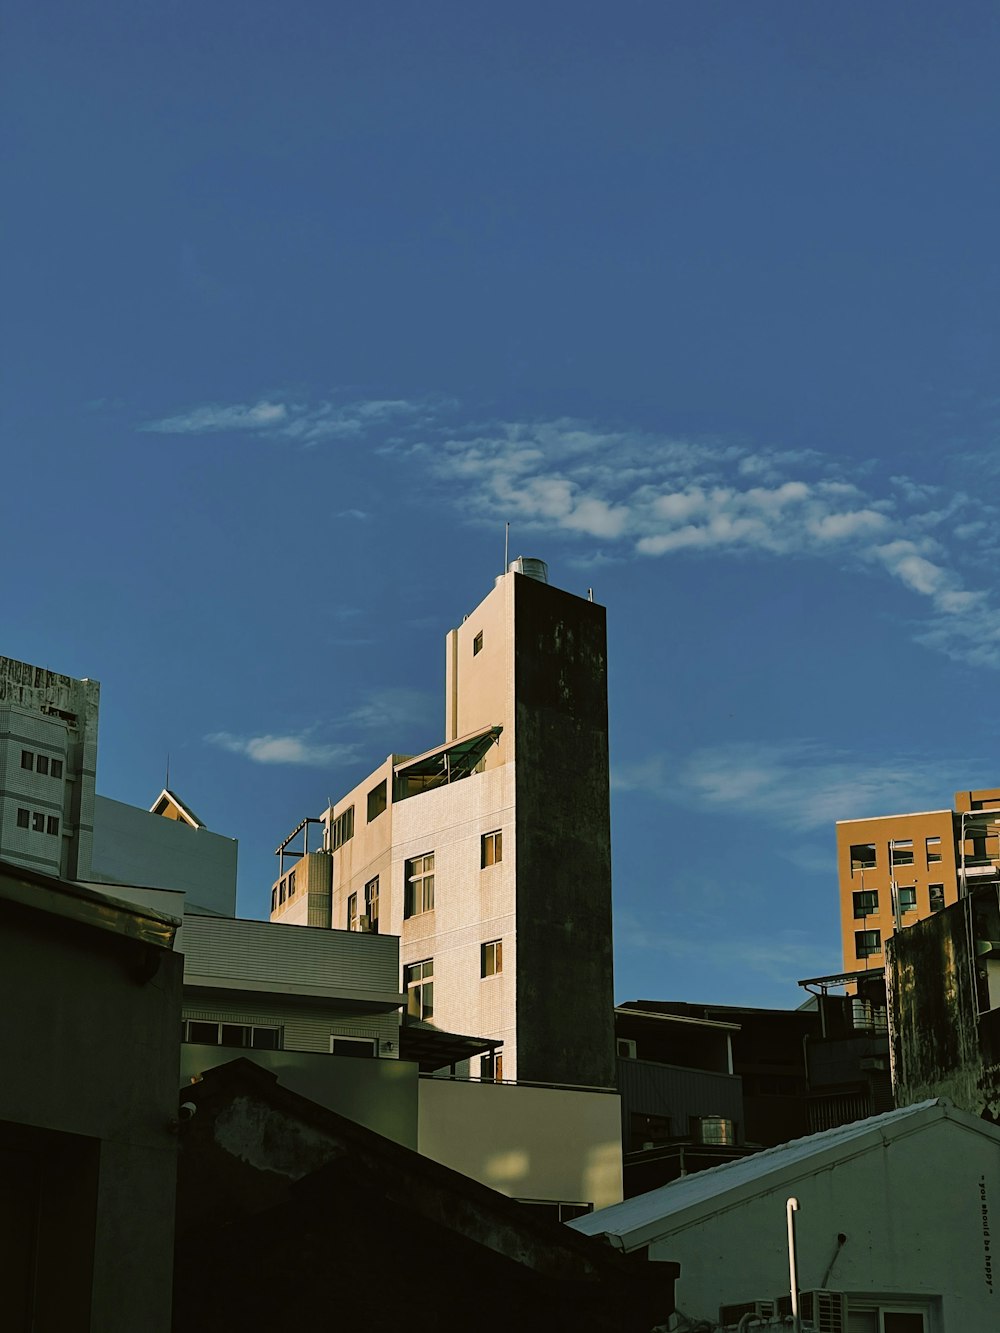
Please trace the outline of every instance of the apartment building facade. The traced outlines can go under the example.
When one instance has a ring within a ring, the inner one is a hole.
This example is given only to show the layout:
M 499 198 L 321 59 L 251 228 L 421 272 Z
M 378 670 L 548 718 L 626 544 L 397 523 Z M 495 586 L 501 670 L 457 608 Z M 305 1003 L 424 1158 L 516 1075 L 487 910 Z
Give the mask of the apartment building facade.
M 836 827 L 841 926 L 845 972 L 878 971 L 884 966 L 884 943 L 895 931 L 921 921 L 952 904 L 977 884 L 997 882 L 1000 871 L 1000 788 L 956 792 L 954 809 L 917 812 L 838 822 Z
M 82 884 L 185 892 L 189 907 L 231 915 L 235 912 L 237 841 L 209 831 L 180 798 L 165 788 L 149 811 L 96 793 L 100 682 L 74 678 L 12 658 L 0 657 L 0 860 Z
M 279 876 L 272 893 L 272 921 L 398 934 L 401 942 L 401 984 L 411 1019 L 503 1042 L 502 1051 L 469 1072 L 485 1077 L 609 1087 L 614 1083 L 609 794 L 605 608 L 548 585 L 544 563 L 519 559 L 497 579 L 491 592 L 446 638 L 444 743 L 415 757 L 391 754 L 359 784 L 315 819 L 304 820 L 279 849 Z

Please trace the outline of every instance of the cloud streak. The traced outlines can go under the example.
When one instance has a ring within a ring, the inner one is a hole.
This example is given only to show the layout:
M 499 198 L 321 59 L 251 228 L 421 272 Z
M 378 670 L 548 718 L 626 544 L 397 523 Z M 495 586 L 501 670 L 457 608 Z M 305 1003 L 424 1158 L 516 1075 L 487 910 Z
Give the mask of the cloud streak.
M 426 413 L 423 405 L 402 399 L 359 400 L 340 403 L 325 401 L 313 405 L 297 402 L 262 399 L 253 404 L 203 405 L 179 414 L 149 421 L 139 426 L 142 432 L 183 436 L 243 432 L 263 437 L 291 441 L 308 446 L 330 441 L 361 438 L 376 428 L 422 419 Z
M 291 734 L 266 734 L 251 736 L 238 736 L 225 731 L 206 735 L 206 741 L 210 744 L 263 765 L 293 765 L 313 767 L 331 767 L 354 760 L 357 756 L 357 746 L 353 744 L 323 743 L 311 740 L 307 733 Z
M 638 763 L 616 767 L 612 775 L 612 790 L 642 793 L 686 809 L 725 808 L 766 819 L 798 833 L 829 827 L 834 821 L 903 810 L 950 808 L 951 792 L 942 792 L 942 774 L 949 770 L 968 773 L 969 758 L 953 763 L 908 755 L 884 764 L 870 758 L 831 752 L 810 741 L 784 744 L 735 744 L 703 748 L 676 760 L 659 755 Z

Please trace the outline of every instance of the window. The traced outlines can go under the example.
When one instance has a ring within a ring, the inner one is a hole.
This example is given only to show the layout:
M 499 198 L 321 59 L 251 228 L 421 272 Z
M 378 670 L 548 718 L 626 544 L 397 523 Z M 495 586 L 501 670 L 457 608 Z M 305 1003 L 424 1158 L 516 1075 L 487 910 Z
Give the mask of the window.
M 873 869 L 876 865 L 876 849 L 874 843 L 851 845 L 850 852 L 852 873 L 859 869 Z
M 478 655 L 481 651 L 483 647 L 483 632 L 481 631 L 475 635 L 473 642 L 473 656 Z
M 33 771 L 34 761 L 34 757 L 33 752 L 22 750 L 21 755 L 21 768 L 29 771 Z
M 45 815 L 40 812 L 34 812 L 32 816 L 32 829 L 36 832 L 44 832 L 45 826 Z
M 911 839 L 899 839 L 889 843 L 890 866 L 905 866 L 914 865 L 913 844 Z
M 405 868 L 404 918 L 408 918 L 433 909 L 434 905 L 434 852 L 406 860 Z
M 272 913 L 276 910 L 277 906 L 277 889 L 273 888 L 271 892 L 271 909 Z
M 365 907 L 365 912 L 369 919 L 369 928 L 372 933 L 378 933 L 379 887 L 379 877 L 377 876 L 366 884 L 364 889 Z
M 502 861 L 502 830 L 497 830 L 482 835 L 481 842 L 481 868 L 486 868 Z
M 348 1036 L 330 1035 L 330 1054 L 352 1058 L 377 1058 L 377 1044 L 375 1039 Z
M 22 808 L 18 808 L 16 821 L 19 828 L 29 829 L 30 825 L 30 813 L 28 809 Z
M 286 882 L 284 879 L 279 882 L 279 895 L 280 893 L 279 901 L 283 904 L 286 899 Z
M 880 932 L 876 930 L 855 931 L 856 956 L 860 959 L 868 957 L 881 951 L 881 941 Z
M 295 895 L 296 889 L 296 870 L 292 868 L 287 877 L 287 896 L 290 898 Z
M 349 895 L 347 900 L 346 919 L 346 926 L 349 931 L 358 931 L 358 896 L 356 892 Z
M 503 1059 L 501 1051 L 496 1050 L 483 1054 L 480 1058 L 480 1080 L 486 1082 L 501 1082 L 503 1078 Z
M 925 839 L 926 853 L 926 859 L 928 864 L 941 862 L 942 858 L 940 837 L 929 837 Z
M 847 1301 L 847 1327 L 851 1333 L 928 1333 L 925 1318 L 928 1308 L 925 1302 L 908 1300 L 904 1298 L 876 1304 L 869 1299 L 849 1297 Z
M 911 912 L 916 911 L 917 907 L 916 890 L 915 886 L 897 888 L 897 900 L 900 912 Z
M 207 1020 L 186 1020 L 183 1024 L 183 1042 L 261 1049 L 282 1049 L 282 1028 L 275 1026 L 230 1023 Z
M 49 815 L 47 818 L 47 834 L 57 836 L 59 833 L 59 821 L 58 817 Z
M 54 778 L 61 778 L 63 773 L 63 761 L 54 757 L 51 761 L 50 770 L 50 775 Z
M 404 967 L 404 990 L 407 995 L 407 1012 L 409 1016 L 423 1020 L 429 1020 L 433 1015 L 433 959 L 428 959 Z
M 49 760 L 48 756 L 41 754 L 36 755 L 35 770 L 38 774 L 48 775 L 49 769 Z
M 855 919 L 863 918 L 869 915 L 878 913 L 878 892 L 873 890 L 865 890 L 853 892 L 853 907 Z
M 336 850 L 353 837 L 354 829 L 354 807 L 351 806 L 334 820 L 332 827 L 332 849 Z
M 367 798 L 367 822 L 371 822 L 387 809 L 387 781 L 384 780 L 369 791 Z
M 944 888 L 944 884 L 932 884 L 928 886 L 930 911 L 934 912 L 942 910 L 945 905 Z
M 498 939 L 493 941 L 486 942 L 481 945 L 481 977 L 484 978 L 502 973 L 502 940 Z

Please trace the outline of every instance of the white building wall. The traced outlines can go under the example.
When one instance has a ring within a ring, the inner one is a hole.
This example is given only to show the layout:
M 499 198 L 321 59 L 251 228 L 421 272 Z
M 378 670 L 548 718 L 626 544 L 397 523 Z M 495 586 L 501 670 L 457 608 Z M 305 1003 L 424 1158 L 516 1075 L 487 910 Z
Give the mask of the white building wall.
M 516 959 L 514 787 L 514 765 L 508 764 L 401 801 L 393 807 L 393 838 L 390 892 L 380 927 L 400 936 L 402 966 L 428 958 L 434 959 L 434 1023 L 443 1029 L 502 1039 L 504 1078 L 516 1079 Z M 406 861 L 430 851 L 435 855 L 434 910 L 408 919 L 403 918 Z M 503 970 L 499 976 L 481 977 L 481 944 L 496 939 L 503 940 Z M 503 859 L 492 867 L 481 869 L 481 836 L 498 829 L 503 833 Z
M 928 1333 L 984 1333 L 1000 1324 L 1000 1274 L 993 1263 L 993 1232 L 1000 1224 L 1000 1151 L 987 1136 L 944 1119 L 918 1131 L 861 1151 L 824 1169 L 815 1169 L 747 1199 L 729 1202 L 720 1194 L 715 1214 L 685 1225 L 681 1217 L 664 1219 L 664 1234 L 650 1245 L 650 1259 L 680 1261 L 681 1273 L 676 1294 L 678 1308 L 691 1318 L 716 1319 L 720 1305 L 776 1296 L 789 1290 L 785 1206 L 788 1196 L 798 1197 L 797 1233 L 801 1290 L 825 1288 L 861 1296 L 873 1294 L 900 1301 L 907 1296 L 932 1303 L 941 1296 L 941 1317 L 928 1323 Z M 848 1236 L 838 1248 L 838 1232 Z

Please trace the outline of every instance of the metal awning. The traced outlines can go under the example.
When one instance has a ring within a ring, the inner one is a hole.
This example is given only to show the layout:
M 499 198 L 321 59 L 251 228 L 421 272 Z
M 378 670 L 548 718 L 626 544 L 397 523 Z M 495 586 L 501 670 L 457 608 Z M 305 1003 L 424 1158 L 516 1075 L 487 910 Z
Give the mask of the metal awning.
M 399 1059 L 417 1062 L 422 1073 L 433 1073 L 444 1068 L 451 1067 L 476 1056 L 495 1051 L 503 1046 L 503 1040 L 475 1037 L 443 1031 L 428 1023 L 405 1016 L 400 1031 Z
M 828 989 L 837 986 L 852 984 L 865 980 L 876 980 L 884 978 L 884 969 L 880 967 L 872 967 L 864 970 L 835 974 L 828 976 L 799 980 L 797 984 L 805 988 L 812 986 L 819 986 L 824 992 Z
M 464 778 L 472 772 L 493 744 L 497 743 L 503 728 L 497 724 L 468 734 L 449 743 L 397 764 L 393 768 L 395 795 L 397 800 Z

